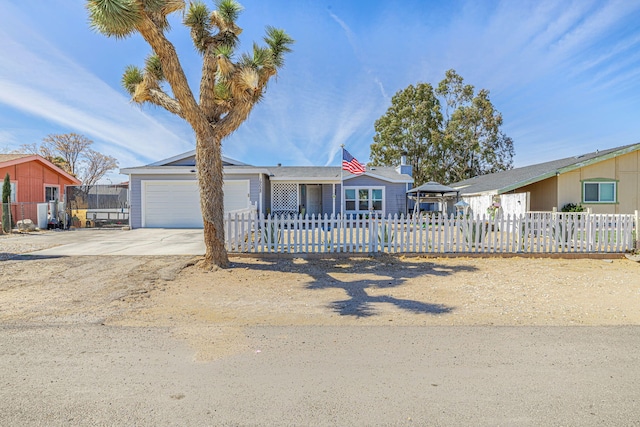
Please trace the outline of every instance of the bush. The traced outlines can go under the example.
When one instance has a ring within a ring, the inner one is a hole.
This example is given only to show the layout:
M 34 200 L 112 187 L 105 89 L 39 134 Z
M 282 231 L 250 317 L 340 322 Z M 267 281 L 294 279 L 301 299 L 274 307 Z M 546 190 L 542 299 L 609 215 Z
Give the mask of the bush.
M 585 208 L 580 204 L 568 203 L 562 207 L 561 211 L 564 212 L 584 212 Z

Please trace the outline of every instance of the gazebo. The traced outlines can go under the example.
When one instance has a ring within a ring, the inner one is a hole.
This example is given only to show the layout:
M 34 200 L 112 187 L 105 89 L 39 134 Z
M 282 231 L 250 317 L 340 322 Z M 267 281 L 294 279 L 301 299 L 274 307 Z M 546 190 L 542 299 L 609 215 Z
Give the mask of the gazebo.
M 446 213 L 445 203 L 447 199 L 455 198 L 457 200 L 459 196 L 459 191 L 455 189 L 436 182 L 431 181 L 407 191 L 407 195 L 409 199 L 415 200 L 414 213 L 420 213 L 420 204 L 426 202 L 436 202 L 441 203 L 441 209 L 443 213 Z

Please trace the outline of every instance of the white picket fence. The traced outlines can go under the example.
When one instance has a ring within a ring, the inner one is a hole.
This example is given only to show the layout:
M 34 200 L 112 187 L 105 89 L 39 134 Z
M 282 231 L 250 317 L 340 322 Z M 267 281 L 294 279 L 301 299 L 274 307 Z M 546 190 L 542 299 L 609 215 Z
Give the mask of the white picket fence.
M 354 216 L 264 216 L 259 213 L 237 213 L 228 214 L 225 220 L 226 248 L 231 253 L 333 253 L 337 252 L 356 253 L 520 253 L 618 253 L 633 249 L 637 226 L 635 215 L 605 215 L 601 214 L 536 212 L 523 215 L 494 218 L 482 217 L 443 216 L 439 214 L 428 216 L 397 216 L 362 218 Z

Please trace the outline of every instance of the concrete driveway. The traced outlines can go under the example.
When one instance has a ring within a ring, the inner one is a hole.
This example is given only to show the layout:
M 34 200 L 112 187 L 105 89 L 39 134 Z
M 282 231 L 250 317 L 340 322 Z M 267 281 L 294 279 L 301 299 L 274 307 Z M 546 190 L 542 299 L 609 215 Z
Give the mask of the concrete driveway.
M 58 245 L 50 248 L 29 253 L 31 255 L 51 256 L 112 255 L 204 255 L 203 229 L 136 229 L 132 230 L 108 229 L 79 229 L 81 230 L 61 231 L 53 232 L 34 237 L 44 242 Z

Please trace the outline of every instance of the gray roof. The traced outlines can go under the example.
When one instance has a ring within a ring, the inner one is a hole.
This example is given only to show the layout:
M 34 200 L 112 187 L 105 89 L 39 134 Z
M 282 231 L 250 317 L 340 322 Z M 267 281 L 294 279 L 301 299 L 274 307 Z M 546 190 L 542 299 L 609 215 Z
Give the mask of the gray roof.
M 278 166 L 272 167 L 266 167 L 270 174 L 270 179 L 275 181 L 280 180 L 321 181 L 334 181 L 347 180 L 363 175 L 354 175 L 347 171 L 343 171 L 341 167 L 326 166 L 322 167 L 316 166 Z M 413 182 L 412 176 L 398 173 L 395 167 L 368 167 L 364 175 L 389 181 Z
M 341 167 L 320 167 L 310 166 L 306 167 L 302 166 L 270 166 L 265 168 L 269 171 L 270 179 L 275 180 L 299 179 L 300 178 L 330 181 L 340 180 Z
M 346 171 L 343 171 L 341 167 L 323 166 L 252 166 L 227 157 L 222 156 L 225 173 L 241 173 L 268 174 L 271 180 L 306 182 L 339 182 L 343 180 L 348 180 L 357 176 Z M 172 174 L 195 171 L 195 149 L 145 166 L 120 169 L 122 173 L 126 174 L 139 173 L 155 173 L 159 174 L 166 172 Z M 399 173 L 395 167 L 367 167 L 366 176 L 391 182 L 412 183 L 414 179 L 409 175 Z
M 558 174 L 564 173 L 628 153 L 640 150 L 640 143 L 629 145 L 547 162 L 479 176 L 451 184 L 450 186 L 460 191 L 460 195 L 478 194 L 490 192 L 505 193 L 543 180 Z
M 151 167 L 156 166 L 195 166 L 195 161 L 196 149 L 165 159 L 146 165 Z M 240 162 L 234 159 L 228 157 L 222 154 L 222 160 L 224 165 L 235 166 L 251 166 L 244 163 Z
M 457 193 L 457 190 L 448 186 L 446 186 L 436 182 L 430 181 L 406 192 L 409 193 L 419 193 L 436 194 Z
M 338 183 L 342 180 L 346 181 L 357 176 L 341 169 L 341 167 L 327 166 L 323 167 L 313 166 L 268 166 L 264 167 L 245 165 L 224 165 L 224 174 L 267 174 L 272 181 L 311 182 Z M 121 169 L 120 172 L 124 174 L 159 174 L 166 173 L 170 174 L 189 173 L 195 172 L 196 167 L 189 165 L 179 165 L 171 164 L 167 165 L 153 164 L 151 165 Z M 412 177 L 406 174 L 400 174 L 394 167 L 377 167 L 368 169 L 364 175 L 390 182 L 413 183 Z

